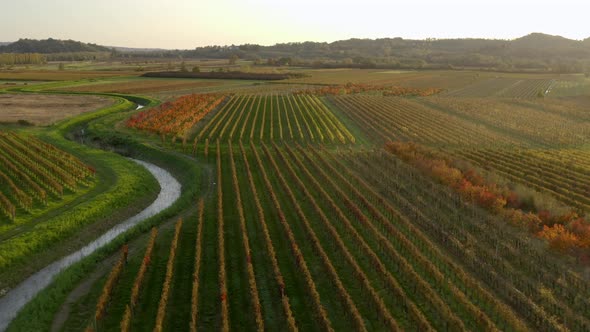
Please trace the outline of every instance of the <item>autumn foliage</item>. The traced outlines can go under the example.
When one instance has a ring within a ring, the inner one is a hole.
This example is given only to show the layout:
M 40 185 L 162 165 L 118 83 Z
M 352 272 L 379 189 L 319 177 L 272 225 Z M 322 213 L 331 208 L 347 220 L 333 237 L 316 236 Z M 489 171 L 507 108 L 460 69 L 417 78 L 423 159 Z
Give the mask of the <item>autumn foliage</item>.
M 320 96 L 333 95 L 340 95 L 355 94 L 369 92 L 381 92 L 383 96 L 430 96 L 442 92 L 442 89 L 438 88 L 422 88 L 404 87 L 384 85 L 364 84 L 347 83 L 343 85 L 334 85 L 317 88 L 307 89 L 295 91 L 294 94 L 299 94 Z
M 502 217 L 510 223 L 527 229 L 532 233 L 548 241 L 550 248 L 563 253 L 574 254 L 583 260 L 587 260 L 590 246 L 590 223 L 573 212 L 560 215 L 554 215 L 550 212 L 545 210 L 537 211 L 525 211 L 517 194 L 509 189 L 487 181 L 482 176 L 472 169 L 464 171 L 454 165 L 455 161 L 437 156 L 424 147 L 414 143 L 402 142 L 388 142 L 385 149 L 458 192 L 465 200 L 470 201 L 487 210 Z
M 175 225 L 175 231 L 174 236 L 172 242 L 170 246 L 170 251 L 166 268 L 165 281 L 164 279 L 163 287 L 158 307 L 155 326 L 153 330 L 154 332 L 158 332 L 163 330 L 164 321 L 166 313 L 166 310 L 170 294 L 170 290 L 174 273 L 174 267 L 178 244 L 183 222 L 180 218 Z
M 210 112 L 214 109 L 225 99 L 225 95 L 215 94 L 194 94 L 181 97 L 171 102 L 167 102 L 159 106 L 138 113 L 127 120 L 127 127 L 144 130 L 161 135 L 163 137 L 170 135 L 174 138 L 186 139 L 186 137 L 192 127 Z
M 96 322 L 97 322 L 103 319 L 105 314 L 113 292 L 113 290 L 117 283 L 127 261 L 128 251 L 128 246 L 124 245 L 121 250 L 121 254 L 119 259 L 115 265 L 113 269 L 109 275 L 107 281 L 103 287 L 102 291 L 97 304 L 94 317 Z
M 61 198 L 64 193 L 77 191 L 80 186 L 89 186 L 96 171 L 91 167 L 84 164 L 74 156 L 34 137 L 21 135 L 11 132 L 0 132 L 0 217 L 6 216 L 13 221 L 19 214 L 31 212 L 37 205 L 46 206 L 50 197 Z

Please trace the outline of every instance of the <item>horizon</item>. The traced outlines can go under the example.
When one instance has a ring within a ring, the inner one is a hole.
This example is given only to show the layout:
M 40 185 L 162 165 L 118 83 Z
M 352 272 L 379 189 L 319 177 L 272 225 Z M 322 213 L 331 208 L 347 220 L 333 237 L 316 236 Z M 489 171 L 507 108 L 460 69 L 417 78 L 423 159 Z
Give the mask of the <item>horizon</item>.
M 308 41 L 329 43 L 340 40 L 398 38 L 413 40 L 436 39 L 483 39 L 512 40 L 536 32 L 582 41 L 590 36 L 584 25 L 584 13 L 588 5 L 581 1 L 563 0 L 558 7 L 546 0 L 514 3 L 506 0 L 497 1 L 492 4 L 467 2 L 462 0 L 441 3 L 431 0 L 424 0 L 396 5 L 383 0 L 367 0 L 360 6 L 351 1 L 299 1 L 296 6 L 264 0 L 257 0 L 247 4 L 233 0 L 221 0 L 214 3 L 198 4 L 188 0 L 177 0 L 172 3 L 161 3 L 154 0 L 106 0 L 101 2 L 83 3 L 72 0 L 59 0 L 50 3 L 36 0 L 25 0 L 6 4 L 0 15 L 0 42 L 14 42 L 21 38 L 74 40 L 114 47 L 175 49 L 191 49 L 204 46 L 254 44 L 266 46 L 282 43 L 299 43 Z
M 363 38 L 353 37 L 346 39 L 331 41 L 317 41 L 309 40 L 298 42 L 286 41 L 265 45 L 252 43 L 234 44 L 227 44 L 223 45 L 219 44 L 215 45 L 213 44 L 209 45 L 197 46 L 197 47 L 206 47 L 217 46 L 224 47 L 246 45 L 258 45 L 264 47 L 269 47 L 281 44 L 312 43 L 326 43 L 328 44 L 340 41 L 353 40 L 370 40 L 393 39 L 401 38 L 403 40 L 415 40 L 422 41 L 431 39 L 432 40 L 487 40 L 492 41 L 497 40 L 508 41 L 512 41 L 529 36 L 537 34 L 553 37 L 564 38 L 569 40 L 581 42 L 590 39 L 590 37 L 579 39 L 573 39 L 559 35 L 553 35 L 542 32 L 532 32 L 525 35 L 510 39 L 489 38 L 473 37 L 440 38 L 432 38 L 412 39 L 396 36 L 376 38 Z M 57 38 L 51 37 L 41 39 L 28 37 L 22 37 L 12 41 L 4 41 L 0 40 L 0 43 L 12 44 L 20 40 L 37 40 L 37 41 L 50 39 L 62 41 L 70 40 L 76 42 L 80 42 L 88 44 L 92 44 L 105 47 L 116 48 L 142 49 L 153 50 L 165 50 L 169 51 L 176 50 L 183 51 L 191 49 L 153 47 L 140 47 L 142 46 L 133 47 L 122 45 L 106 45 L 100 44 L 90 41 Z

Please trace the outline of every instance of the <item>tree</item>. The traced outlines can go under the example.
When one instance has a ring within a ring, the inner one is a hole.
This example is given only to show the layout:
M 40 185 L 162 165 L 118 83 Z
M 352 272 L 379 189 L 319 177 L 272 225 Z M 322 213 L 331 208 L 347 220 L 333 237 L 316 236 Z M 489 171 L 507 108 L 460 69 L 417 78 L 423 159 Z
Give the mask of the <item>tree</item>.
M 185 61 L 182 61 L 181 64 L 180 71 L 183 72 L 188 72 L 188 69 L 187 69 Z
M 291 64 L 292 60 L 290 57 L 281 57 L 277 62 L 278 65 L 281 66 L 289 66 Z
M 237 54 L 232 54 L 229 59 L 229 65 L 235 65 L 237 61 L 239 58 Z
M 200 68 L 199 66 L 195 66 L 192 68 L 192 72 L 194 73 L 198 73 L 200 72 Z

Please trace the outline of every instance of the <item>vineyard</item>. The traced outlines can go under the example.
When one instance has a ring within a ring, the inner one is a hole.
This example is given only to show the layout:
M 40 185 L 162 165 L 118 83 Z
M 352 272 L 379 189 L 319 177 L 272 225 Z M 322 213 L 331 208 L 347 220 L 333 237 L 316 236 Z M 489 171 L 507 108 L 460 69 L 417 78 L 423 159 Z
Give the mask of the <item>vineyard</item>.
M 163 137 L 170 136 L 174 139 L 179 138 L 185 141 L 192 127 L 222 102 L 223 102 L 224 96 L 207 94 L 205 95 L 191 95 L 182 97 L 172 102 L 162 104 L 158 107 L 143 111 L 130 118 L 127 122 L 128 127 L 144 130 L 157 134 Z
M 35 209 L 43 209 L 51 200 L 58 200 L 67 192 L 73 193 L 82 187 L 86 188 L 93 184 L 94 169 L 84 164 L 78 159 L 70 154 L 63 151 L 32 136 L 24 136 L 9 132 L 0 134 L 0 220 L 14 220 L 17 216 L 29 214 Z
M 124 330 L 322 330 L 514 330 L 585 330 L 590 328 L 588 290 L 583 281 L 573 274 L 563 274 L 556 260 L 539 249 L 535 241 L 506 227 L 500 220 L 464 202 L 457 194 L 419 174 L 410 166 L 384 151 L 335 152 L 297 145 L 217 145 L 215 162 L 218 171 L 216 197 L 210 204 L 199 203 L 198 213 L 183 222 L 179 221 L 172 233 L 160 238 L 154 230 L 142 257 L 121 271 L 118 264 L 105 281 L 103 294 L 111 298 L 111 309 L 104 310 L 99 299 L 100 314 L 90 322 L 101 331 L 118 325 Z M 131 301 L 126 287 L 117 287 L 111 279 L 125 285 L 133 283 Z M 153 254 L 154 243 L 164 248 Z M 159 295 L 159 306 L 151 302 Z
M 457 156 L 474 164 L 490 170 L 512 181 L 548 194 L 567 205 L 579 209 L 584 214 L 590 212 L 590 154 L 584 151 L 572 150 L 517 150 L 495 149 L 479 150 L 475 148 L 456 151 Z
M 445 96 L 454 97 L 486 97 L 527 99 L 543 97 L 549 93 L 555 82 L 549 79 L 528 79 L 504 78 L 493 78 L 481 81 L 471 85 L 445 93 Z
M 201 130 L 195 138 L 195 142 L 201 142 L 206 139 L 212 142 L 216 140 L 267 142 L 280 141 L 290 141 L 343 144 L 355 142 L 355 138 L 348 130 L 318 97 L 312 96 L 235 96 L 230 99 Z
M 56 145 L 72 149 L 85 139 L 92 148 L 101 147 L 162 167 L 180 182 L 179 198 L 168 208 L 140 223 L 62 275 L 20 314 L 8 331 L 50 329 L 72 331 L 590 331 L 590 130 L 586 96 L 552 98 L 550 90 L 561 83 L 549 74 L 500 74 L 467 70 L 456 72 L 358 70 L 319 70 L 307 76 L 274 83 L 218 80 L 198 93 L 161 101 L 98 118 L 84 127 L 86 136 L 76 126 L 67 137 L 74 140 Z M 51 136 L 0 133 L 0 202 L 7 227 L 20 227 L 18 219 L 70 196 L 101 186 L 105 167 L 96 172 L 69 154 L 37 139 Z M 17 251 L 30 248 L 22 241 L 13 242 L 14 228 L 3 233 L 0 226 L 0 267 L 27 263 Z M 71 211 L 65 205 L 61 224 L 45 223 L 48 235 L 22 237 L 33 246 L 61 238 L 62 226 L 91 208 L 75 205 Z M 175 95 L 194 84 L 197 90 L 202 81 L 141 81 L 134 88 Z M 144 182 L 123 183 L 118 179 L 107 196 L 140 188 Z M 138 212 L 132 210 L 108 220 L 114 225 L 120 220 L 133 220 Z M 147 206 L 153 197 L 139 193 Z M 110 82 L 122 89 L 126 79 Z M 114 179 L 122 170 L 118 169 L 110 174 Z
M 332 144 L 349 144 L 355 142 L 355 138 L 346 127 L 317 96 L 300 96 L 246 95 L 246 96 L 230 96 L 219 109 L 200 126 L 200 130 L 193 140 L 193 152 L 200 144 L 207 150 L 210 142 L 220 140 L 264 142 L 285 141 L 310 142 Z M 175 138 L 181 138 L 184 146 L 193 127 L 207 115 L 213 108 L 221 103 L 222 97 L 210 95 L 202 97 L 194 95 L 181 98 L 173 103 L 163 105 L 157 108 L 139 113 L 127 121 L 127 126 L 145 130 L 165 136 L 171 134 Z M 194 101 L 203 102 L 195 105 Z
M 335 106 L 346 116 L 356 123 L 359 127 L 363 129 L 366 135 L 378 143 L 382 143 L 392 140 L 414 141 L 431 144 L 458 145 L 503 145 L 511 144 L 515 141 L 505 134 L 491 130 L 485 127 L 456 116 L 422 105 L 414 101 L 401 98 L 370 96 L 340 96 L 328 98 L 329 102 Z
M 539 146 L 553 146 L 562 147 L 568 145 L 580 145 L 590 141 L 590 126 L 588 122 L 550 109 L 543 109 L 544 103 L 513 103 L 491 99 L 473 98 L 435 98 L 425 101 L 426 105 L 444 110 L 449 113 L 468 120 L 509 134 L 528 144 Z

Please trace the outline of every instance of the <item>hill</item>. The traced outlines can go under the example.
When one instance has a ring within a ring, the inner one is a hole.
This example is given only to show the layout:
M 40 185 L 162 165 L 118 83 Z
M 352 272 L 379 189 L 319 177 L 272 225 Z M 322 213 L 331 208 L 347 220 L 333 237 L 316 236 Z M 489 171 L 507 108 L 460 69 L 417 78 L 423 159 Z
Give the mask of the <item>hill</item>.
M 372 68 L 388 68 L 395 69 L 404 68 L 419 69 L 474 68 L 507 71 L 530 71 L 579 72 L 590 69 L 590 39 L 580 41 L 539 33 L 534 33 L 512 40 L 476 39 L 436 39 L 414 40 L 398 38 L 366 39 L 349 39 L 329 43 L 320 42 L 284 43 L 267 46 L 253 44 L 198 47 L 192 50 L 175 50 L 148 52 L 137 52 L 125 55 L 132 57 L 172 57 L 226 59 L 236 54 L 241 59 L 254 60 L 260 64 L 264 58 L 268 65 L 302 65 L 333 68 L 339 67 Z
M 0 53 L 41 53 L 46 55 L 48 60 L 71 60 L 94 59 L 99 51 L 103 57 L 141 58 L 191 58 L 224 59 L 235 56 L 241 59 L 252 60 L 257 64 L 288 66 L 293 65 L 332 68 L 350 67 L 355 68 L 412 69 L 433 69 L 470 68 L 505 71 L 523 71 L 575 73 L 590 70 L 590 38 L 580 41 L 539 33 L 534 33 L 512 40 L 484 39 L 433 39 L 415 40 L 399 38 L 363 39 L 356 38 L 331 42 L 311 42 L 281 43 L 269 46 L 250 44 L 223 46 L 208 46 L 187 50 L 170 50 L 142 48 L 108 47 L 69 40 L 59 40 L 53 39 L 41 40 L 23 39 L 0 47 Z M 69 56 L 73 53 L 79 54 L 75 57 Z M 64 57 L 58 54 L 69 54 Z
M 63 53 L 95 52 L 110 52 L 111 49 L 99 45 L 70 40 L 59 40 L 50 38 L 44 40 L 24 39 L 20 39 L 17 41 L 0 47 L 0 53 L 40 53 L 44 54 Z

